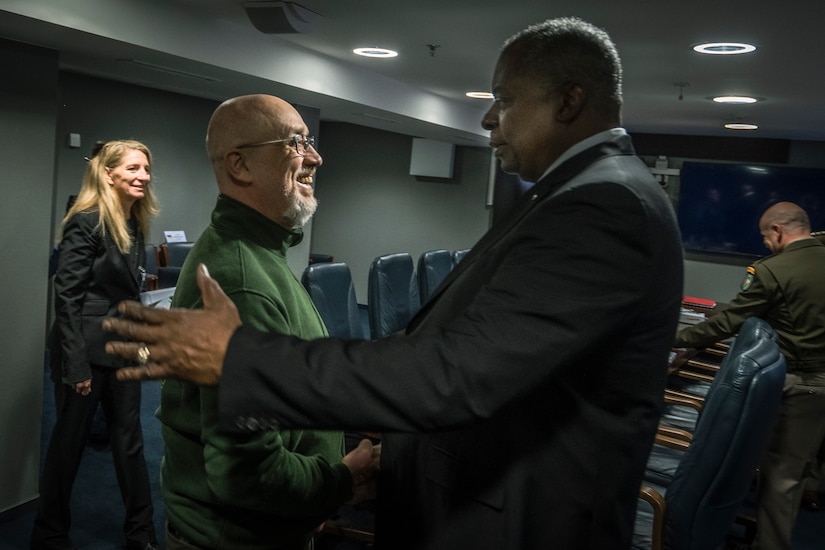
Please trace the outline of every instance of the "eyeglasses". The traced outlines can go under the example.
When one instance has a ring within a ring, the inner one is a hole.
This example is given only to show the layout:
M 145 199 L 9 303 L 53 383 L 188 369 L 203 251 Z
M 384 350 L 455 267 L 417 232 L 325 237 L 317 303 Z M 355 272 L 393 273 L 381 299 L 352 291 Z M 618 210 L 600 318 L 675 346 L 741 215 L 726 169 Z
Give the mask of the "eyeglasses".
M 292 142 L 296 152 L 300 156 L 304 156 L 309 152 L 309 148 L 311 147 L 317 150 L 314 136 L 295 135 L 290 138 L 264 141 L 236 146 L 238 149 L 251 148 L 273 144 Z

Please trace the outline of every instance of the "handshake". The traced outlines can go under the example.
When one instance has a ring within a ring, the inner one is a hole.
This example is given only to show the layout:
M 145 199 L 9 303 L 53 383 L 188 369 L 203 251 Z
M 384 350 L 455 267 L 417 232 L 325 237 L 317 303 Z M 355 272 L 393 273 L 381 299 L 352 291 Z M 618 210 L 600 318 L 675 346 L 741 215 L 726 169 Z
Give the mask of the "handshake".
M 362 439 L 357 447 L 344 456 L 342 461 L 349 469 L 353 478 L 353 496 L 349 503 L 355 506 L 375 499 L 377 475 L 380 467 L 381 444 L 373 445 L 369 439 Z

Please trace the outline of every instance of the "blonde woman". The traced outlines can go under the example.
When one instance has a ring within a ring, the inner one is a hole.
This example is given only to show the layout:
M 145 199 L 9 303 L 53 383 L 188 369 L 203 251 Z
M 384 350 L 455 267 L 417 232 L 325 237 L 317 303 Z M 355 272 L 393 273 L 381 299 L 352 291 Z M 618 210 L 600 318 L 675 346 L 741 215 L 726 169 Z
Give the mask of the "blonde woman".
M 126 510 L 123 527 L 127 549 L 151 549 L 157 546 L 153 523 L 153 507 L 144 455 L 140 415 L 141 389 L 139 383 L 118 382 L 114 372 L 123 364 L 118 358 L 105 354 L 104 345 L 109 336 L 101 327 L 102 318 L 115 314 L 117 304 L 124 299 L 137 299 L 145 277 L 145 255 L 144 236 L 148 234 L 150 218 L 158 213 L 157 202 L 151 187 L 151 152 L 138 141 L 109 141 L 92 152 L 78 197 L 65 216 L 61 229 L 59 262 L 55 277 L 56 337 L 51 353 L 59 354 L 58 371 L 54 373 L 57 416 L 41 476 L 39 508 L 31 538 L 31 548 L 76 548 L 69 535 L 71 492 L 88 434 L 88 419 L 100 402 L 105 413 L 118 482 Z

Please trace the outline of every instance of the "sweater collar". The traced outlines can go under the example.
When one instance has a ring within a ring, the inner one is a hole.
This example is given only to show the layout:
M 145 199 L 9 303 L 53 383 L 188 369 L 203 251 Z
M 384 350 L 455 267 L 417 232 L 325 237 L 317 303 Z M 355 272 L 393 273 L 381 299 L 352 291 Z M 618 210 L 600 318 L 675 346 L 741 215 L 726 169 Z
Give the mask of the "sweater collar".
M 288 229 L 273 221 L 249 206 L 225 195 L 218 195 L 216 206 L 212 213 L 211 224 L 218 229 L 231 232 L 254 242 L 258 245 L 268 249 L 276 249 L 285 254 L 287 249 L 300 243 L 303 238 L 302 228 Z

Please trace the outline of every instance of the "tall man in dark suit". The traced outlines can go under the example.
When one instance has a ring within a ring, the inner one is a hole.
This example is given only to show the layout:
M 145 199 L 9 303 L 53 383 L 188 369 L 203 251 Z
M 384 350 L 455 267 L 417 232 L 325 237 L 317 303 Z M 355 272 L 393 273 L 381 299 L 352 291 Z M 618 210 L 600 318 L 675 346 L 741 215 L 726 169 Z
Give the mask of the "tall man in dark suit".
M 120 343 L 108 349 L 131 358 L 150 355 L 143 368 L 122 371 L 121 376 L 139 378 L 182 376 L 203 383 L 219 383 L 220 410 L 227 431 L 253 431 L 263 418 L 286 425 L 367 429 L 384 432 L 375 541 L 387 549 L 628 549 L 639 486 L 658 420 L 668 355 L 676 328 L 682 285 L 682 259 L 679 235 L 669 201 L 635 153 L 621 123 L 621 66 L 615 47 L 604 32 L 578 19 L 564 18 L 528 28 L 506 42 L 492 78 L 495 101 L 482 121 L 502 168 L 536 184 L 488 231 L 417 313 L 404 334 L 374 342 L 310 341 L 264 334 L 241 325 L 216 283 L 200 272 L 206 309 L 196 312 L 156 312 L 125 304 L 123 313 L 147 324 L 110 319 L 106 326 L 142 344 Z

